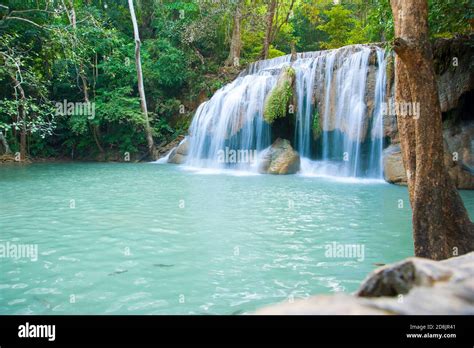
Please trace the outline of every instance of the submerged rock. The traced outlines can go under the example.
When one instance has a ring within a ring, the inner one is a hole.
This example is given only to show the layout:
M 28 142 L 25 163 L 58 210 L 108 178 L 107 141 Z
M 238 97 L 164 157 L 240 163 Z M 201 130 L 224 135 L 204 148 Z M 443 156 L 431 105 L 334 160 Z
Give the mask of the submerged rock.
M 352 314 L 356 315 L 373 314 L 433 315 L 474 315 L 474 252 L 465 255 L 441 261 L 434 261 L 426 259 L 413 257 L 394 264 L 388 265 L 377 269 L 369 275 L 355 295 L 340 294 L 332 295 L 320 295 L 301 300 L 269 306 L 257 311 L 256 314 L 267 315 L 299 315 L 303 314 L 316 315 L 343 315 Z
M 294 174 L 300 170 L 300 156 L 292 147 L 289 141 L 285 139 L 278 138 L 270 147 L 264 150 L 259 162 L 259 172 L 267 174 Z

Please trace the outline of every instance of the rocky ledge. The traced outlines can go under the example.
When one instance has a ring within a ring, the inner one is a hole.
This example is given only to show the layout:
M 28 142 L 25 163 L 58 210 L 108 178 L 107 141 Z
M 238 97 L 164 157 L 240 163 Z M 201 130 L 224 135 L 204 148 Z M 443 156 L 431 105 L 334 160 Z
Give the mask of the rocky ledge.
M 400 262 L 378 268 L 370 274 L 355 294 L 316 295 L 307 299 L 273 305 L 258 310 L 255 314 L 264 315 L 387 315 L 395 314 L 406 315 L 439 315 L 443 314 L 464 315 L 474 315 L 474 252 L 465 255 L 441 261 L 435 261 L 414 257 L 406 259 Z

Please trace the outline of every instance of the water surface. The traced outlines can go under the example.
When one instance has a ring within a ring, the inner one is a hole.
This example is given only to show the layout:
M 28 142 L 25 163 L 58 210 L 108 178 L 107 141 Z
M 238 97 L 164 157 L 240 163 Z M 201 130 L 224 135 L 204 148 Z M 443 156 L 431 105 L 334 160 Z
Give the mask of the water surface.
M 375 181 L 337 180 L 323 177 L 209 174 L 197 173 L 172 165 L 146 164 L 125 164 L 69 163 L 0 167 L 0 243 L 37 244 L 39 253 L 37 262 L 26 259 L 0 258 L 0 314 L 234 314 L 248 312 L 267 304 L 318 294 L 355 291 L 363 278 L 380 263 L 389 263 L 413 254 L 410 214 L 406 188 Z M 362 262 L 352 258 L 329 258 L 325 256 L 326 245 L 332 242 L 363 245 L 365 253 Z M 474 192 L 463 191 L 463 197 L 472 217 L 474 210 Z

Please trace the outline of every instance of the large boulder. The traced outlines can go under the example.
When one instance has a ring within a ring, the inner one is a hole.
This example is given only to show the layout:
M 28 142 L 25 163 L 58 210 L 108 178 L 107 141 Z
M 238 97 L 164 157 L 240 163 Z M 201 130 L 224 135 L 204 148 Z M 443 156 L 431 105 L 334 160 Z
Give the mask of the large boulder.
M 384 177 L 387 182 L 398 184 L 407 185 L 407 178 L 405 169 L 403 163 L 401 151 L 399 143 L 388 147 L 383 151 L 383 159 Z
M 270 147 L 264 150 L 259 160 L 259 172 L 266 174 L 293 174 L 299 171 L 300 167 L 300 156 L 292 147 L 289 141 L 285 139 L 278 138 Z
M 173 148 L 168 158 L 168 163 L 178 164 L 182 164 L 186 162 L 187 156 L 189 152 L 189 140 L 186 136 L 185 140 L 184 138 L 177 147 Z
M 468 254 L 442 261 L 435 261 L 419 258 L 409 258 L 397 263 L 381 267 L 372 272 L 354 295 L 343 294 L 314 296 L 304 300 L 298 300 L 269 306 L 258 310 L 255 314 L 268 315 L 343 315 L 352 314 L 356 315 L 379 314 L 428 315 L 474 315 L 474 252 Z
M 183 156 L 187 156 L 189 152 L 189 140 L 187 137 L 182 141 L 181 141 L 177 148 L 177 153 L 183 155 Z

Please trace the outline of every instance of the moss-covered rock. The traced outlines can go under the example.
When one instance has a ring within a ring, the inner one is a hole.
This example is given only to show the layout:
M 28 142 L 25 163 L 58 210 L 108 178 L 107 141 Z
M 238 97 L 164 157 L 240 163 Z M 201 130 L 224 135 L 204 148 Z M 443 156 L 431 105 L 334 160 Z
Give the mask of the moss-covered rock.
M 313 133 L 313 139 L 316 140 L 318 139 L 322 132 L 322 130 L 320 122 L 320 117 L 319 112 L 316 106 L 315 106 L 314 110 L 313 119 L 312 129 Z
M 293 90 L 295 78 L 295 70 L 288 66 L 283 68 L 278 78 L 276 85 L 268 95 L 265 101 L 264 110 L 264 118 L 267 123 L 272 124 L 275 119 L 286 117 L 288 110 L 288 106 L 293 97 Z

